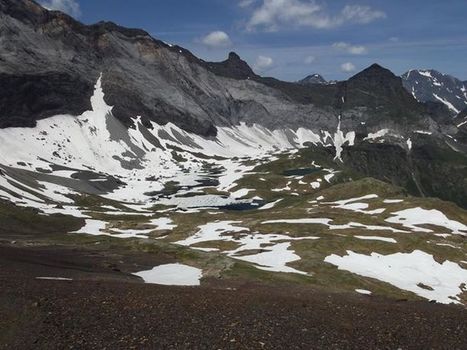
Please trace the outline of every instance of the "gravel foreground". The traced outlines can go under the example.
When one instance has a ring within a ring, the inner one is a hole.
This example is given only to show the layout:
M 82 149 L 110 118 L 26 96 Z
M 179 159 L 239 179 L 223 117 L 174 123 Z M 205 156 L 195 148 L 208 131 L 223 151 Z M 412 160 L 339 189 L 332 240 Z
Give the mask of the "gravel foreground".
M 0 349 L 400 349 L 467 349 L 467 313 L 464 308 L 421 302 L 398 301 L 347 293 L 331 293 L 307 287 L 255 285 L 246 283 L 233 287 L 171 287 L 143 284 L 126 277 L 118 281 L 118 270 L 112 278 L 99 270 L 93 259 L 78 252 L 73 257 L 46 252 L 47 258 L 25 249 L 13 250 L 1 247 L 0 254 Z M 59 276 L 72 277 L 73 281 L 39 280 L 32 276 Z

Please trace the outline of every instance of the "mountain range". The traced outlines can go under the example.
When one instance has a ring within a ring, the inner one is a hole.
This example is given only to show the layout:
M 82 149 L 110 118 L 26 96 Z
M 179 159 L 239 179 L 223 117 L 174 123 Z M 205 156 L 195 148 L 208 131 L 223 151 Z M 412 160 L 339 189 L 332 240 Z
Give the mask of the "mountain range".
M 411 70 L 405 73 L 401 76 L 404 86 L 409 93 L 411 93 L 416 100 L 423 103 L 427 103 L 431 102 L 444 104 L 450 111 L 453 116 L 457 116 L 461 112 L 467 109 L 467 81 L 462 81 L 452 76 L 432 70 Z M 337 83 L 334 81 L 327 82 L 320 74 L 312 74 L 297 82 L 302 85 L 324 85 Z
M 297 84 L 259 76 L 234 52 L 224 62 L 205 62 L 181 47 L 166 44 L 141 30 L 124 28 L 106 21 L 87 26 L 60 12 L 46 10 L 30 0 L 2 0 L 0 4 L 1 22 L 0 33 L 3 39 L 1 43 L 0 82 L 3 88 L 0 92 L 0 127 L 34 127 L 37 120 L 60 114 L 79 115 L 90 109 L 90 101 L 97 79 L 102 75 L 102 87 L 105 92 L 105 102 L 112 107 L 112 114 L 126 127 L 135 127 L 132 117 L 139 116 L 144 127 L 151 128 L 151 121 L 161 125 L 172 123 L 185 131 L 208 137 L 216 137 L 219 127 L 230 127 L 242 123 L 258 125 L 273 130 L 295 130 L 302 128 L 312 131 L 324 140 L 326 132 L 333 134 L 339 126 L 345 133 L 354 132 L 360 140 L 385 128 L 398 136 L 390 141 L 404 148 L 415 129 L 431 133 L 430 143 L 438 143 L 445 147 L 455 139 L 462 140 L 462 135 L 445 104 L 428 99 L 421 89 L 415 89 L 418 101 L 406 90 L 408 80 L 399 78 L 385 68 L 375 64 L 346 81 L 329 84 Z M 425 83 L 420 78 L 418 83 L 449 90 L 456 81 L 447 78 L 439 82 L 444 86 L 436 86 L 434 80 Z M 414 72 L 404 76 L 429 78 Z M 455 149 L 465 149 L 465 145 L 458 144 Z M 445 94 L 439 93 L 439 98 L 447 98 Z M 429 189 L 428 194 L 439 194 Z
M 124 251 L 118 259 L 122 279 L 152 283 L 150 268 L 159 263 L 184 263 L 195 269 L 190 285 L 206 284 L 231 290 L 246 281 L 320 286 L 349 293 L 377 294 L 385 297 L 435 300 L 440 303 L 465 304 L 465 238 L 467 231 L 467 97 L 464 82 L 434 71 L 413 70 L 400 77 L 376 63 L 344 81 L 328 82 L 317 73 L 295 83 L 259 75 L 236 53 L 231 51 L 223 62 L 206 62 L 182 47 L 158 40 L 143 30 L 126 28 L 107 21 L 88 26 L 61 12 L 50 11 L 31 0 L 0 0 L 0 232 L 2 240 L 28 245 L 30 241 L 53 246 L 91 247 L 106 259 L 116 251 Z

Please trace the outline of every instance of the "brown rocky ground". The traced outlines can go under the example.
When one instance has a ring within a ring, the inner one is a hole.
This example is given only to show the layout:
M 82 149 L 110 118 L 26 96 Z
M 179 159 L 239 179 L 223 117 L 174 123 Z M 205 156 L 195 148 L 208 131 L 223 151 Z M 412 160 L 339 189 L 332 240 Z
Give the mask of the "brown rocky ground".
M 121 272 L 117 266 L 119 262 L 95 252 L 75 249 L 30 247 L 16 248 L 4 245 L 0 250 L 0 349 L 399 349 L 467 349 L 467 312 L 464 308 L 421 302 L 400 301 L 343 293 L 331 293 L 314 288 L 302 286 L 255 284 L 237 281 L 230 284 L 210 282 L 207 287 L 170 287 L 142 284 L 139 280 Z M 36 280 L 40 276 L 69 277 L 74 281 Z

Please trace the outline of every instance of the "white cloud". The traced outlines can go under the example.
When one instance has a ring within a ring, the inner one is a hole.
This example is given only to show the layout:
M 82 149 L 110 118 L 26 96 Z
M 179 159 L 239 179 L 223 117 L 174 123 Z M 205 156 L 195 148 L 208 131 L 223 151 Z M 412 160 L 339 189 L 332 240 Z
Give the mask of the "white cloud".
M 272 58 L 271 57 L 263 56 L 259 55 L 257 59 L 254 66 L 255 70 L 261 72 L 266 70 L 272 66 L 274 62 Z
M 343 8 L 340 14 L 340 19 L 343 23 L 347 21 L 362 24 L 366 24 L 376 20 L 386 18 L 386 14 L 379 10 L 375 10 L 368 6 L 354 5 L 348 5 Z
M 348 43 L 343 42 L 333 43 L 333 47 L 337 49 L 344 50 L 350 54 L 356 55 L 360 55 L 365 54 L 368 52 L 367 48 L 363 46 L 358 46 L 352 45 Z
M 245 8 L 250 6 L 255 2 L 257 1 L 255 0 L 240 0 L 239 2 L 239 6 L 243 8 Z
M 310 64 L 314 63 L 316 59 L 315 56 L 307 56 L 306 58 L 305 56 L 304 63 L 306 64 Z
M 44 1 L 40 1 L 40 4 L 47 9 L 52 10 L 56 10 L 64 12 L 70 15 L 75 17 L 79 17 L 81 15 L 81 11 L 79 3 L 75 0 L 42 0 Z
M 328 13 L 324 7 L 314 0 L 262 0 L 262 4 L 254 10 L 251 16 L 247 23 L 247 30 L 262 29 L 268 31 L 275 31 L 284 26 L 301 27 L 306 26 L 321 29 L 335 28 L 348 23 L 366 24 L 378 19 L 387 17 L 383 11 L 375 10 L 368 6 L 352 5 L 345 6 L 339 13 L 332 15 Z
M 207 35 L 201 39 L 201 43 L 209 47 L 214 48 L 222 48 L 229 47 L 233 44 L 232 43 L 228 34 L 222 31 L 214 31 Z
M 340 68 L 341 68 L 342 71 L 347 73 L 354 72 L 356 69 L 355 65 L 349 62 L 345 63 L 343 63 Z

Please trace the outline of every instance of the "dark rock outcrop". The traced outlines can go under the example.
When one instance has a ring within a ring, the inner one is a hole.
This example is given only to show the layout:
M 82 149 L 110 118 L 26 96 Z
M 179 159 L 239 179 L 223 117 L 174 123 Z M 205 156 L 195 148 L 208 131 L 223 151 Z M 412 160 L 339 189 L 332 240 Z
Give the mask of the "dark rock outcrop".
M 37 119 L 41 119 L 52 115 L 67 114 L 79 115 L 90 108 L 90 99 L 93 89 L 93 85 L 78 76 L 69 74 L 52 72 L 53 73 L 19 75 L 11 74 L 0 74 L 0 128 L 12 127 L 14 126 L 31 127 L 35 126 Z
M 258 77 L 253 71 L 247 63 L 243 60 L 234 52 L 230 52 L 227 60 L 218 63 L 212 62 L 206 63 L 206 67 L 215 74 L 235 79 L 245 79 L 256 78 Z

